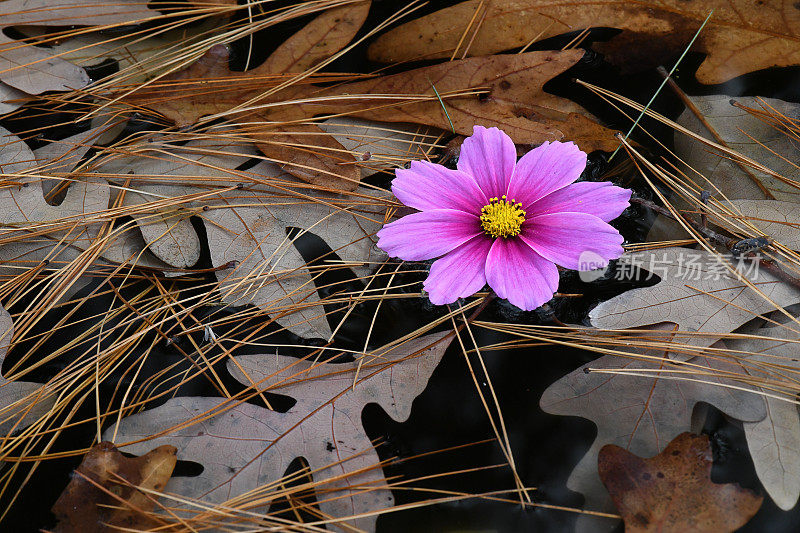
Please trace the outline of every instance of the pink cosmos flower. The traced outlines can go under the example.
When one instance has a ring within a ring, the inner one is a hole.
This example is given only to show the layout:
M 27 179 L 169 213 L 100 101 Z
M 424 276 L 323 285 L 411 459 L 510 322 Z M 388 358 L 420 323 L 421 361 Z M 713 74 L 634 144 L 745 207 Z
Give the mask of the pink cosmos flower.
M 629 204 L 631 191 L 605 182 L 575 182 L 586 166 L 587 156 L 574 143 L 546 142 L 517 160 L 514 142 L 500 129 L 475 126 L 473 135 L 464 141 L 456 171 L 425 161 L 412 162 L 410 169 L 398 169 L 392 184 L 392 192 L 402 203 L 419 211 L 384 226 L 378 233 L 378 246 L 391 256 L 412 262 L 441 257 L 433 263 L 424 285 L 432 303 L 442 305 L 473 294 L 488 284 L 498 296 L 525 310 L 533 310 L 551 299 L 558 287 L 559 275 L 556 265 L 575 270 L 598 268 L 621 256 L 623 237 L 608 222 L 620 215 Z M 585 257 L 590 257 L 594 264 L 587 265 Z

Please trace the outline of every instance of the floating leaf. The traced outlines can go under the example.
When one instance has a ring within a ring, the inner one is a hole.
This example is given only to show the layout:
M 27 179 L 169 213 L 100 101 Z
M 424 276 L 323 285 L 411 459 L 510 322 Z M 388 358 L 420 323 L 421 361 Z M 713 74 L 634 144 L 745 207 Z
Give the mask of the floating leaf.
M 600 451 L 598 459 L 599 473 L 625 523 L 626 533 L 669 532 L 721 533 L 734 531 L 749 521 L 761 507 L 763 497 L 732 483 L 716 484 L 711 481 L 712 458 L 711 447 L 707 436 L 682 433 L 673 439 L 659 455 L 646 460 L 616 445 L 606 445 Z
M 200 462 L 205 468 L 198 477 L 171 479 L 165 490 L 187 496 L 200 497 L 208 504 L 220 503 L 280 479 L 293 459 L 303 457 L 311 466 L 321 512 L 363 530 L 374 531 L 377 515 L 371 514 L 348 520 L 352 516 L 379 511 L 392 506 L 393 499 L 382 473 L 378 456 L 361 423 L 361 411 L 367 404 L 377 403 L 397 422 L 405 421 L 409 417 L 413 399 L 422 392 L 450 342 L 444 332 L 418 338 L 381 353 L 376 358 L 359 363 L 329 364 L 264 354 L 235 357 L 227 366 L 237 380 L 246 385 L 293 397 L 297 402 L 287 413 L 280 413 L 251 405 L 218 398 L 175 398 L 160 407 L 123 419 L 115 440 L 122 443 L 146 438 L 145 442 L 120 446 L 125 451 L 138 453 L 153 445 L 170 444 L 177 447 L 179 459 Z

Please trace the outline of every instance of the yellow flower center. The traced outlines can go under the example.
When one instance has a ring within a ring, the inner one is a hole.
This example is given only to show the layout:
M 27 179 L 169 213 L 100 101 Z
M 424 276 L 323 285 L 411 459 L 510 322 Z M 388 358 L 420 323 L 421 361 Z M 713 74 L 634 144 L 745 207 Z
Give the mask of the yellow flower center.
M 522 224 L 525 220 L 526 213 L 522 209 L 522 205 L 514 200 L 508 201 L 504 195 L 499 199 L 495 197 L 490 199 L 490 203 L 482 208 L 480 218 L 482 227 L 486 233 L 492 237 L 505 237 L 515 236 L 520 233 Z

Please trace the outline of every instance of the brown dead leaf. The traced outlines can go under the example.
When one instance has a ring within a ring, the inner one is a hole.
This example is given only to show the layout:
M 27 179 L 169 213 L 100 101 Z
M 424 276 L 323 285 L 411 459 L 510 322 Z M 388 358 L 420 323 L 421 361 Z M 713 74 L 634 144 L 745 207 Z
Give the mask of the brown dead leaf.
M 317 98 L 336 97 L 336 101 L 302 104 L 307 113 L 346 113 L 351 116 L 388 122 L 406 122 L 428 125 L 450 131 L 450 120 L 457 134 L 471 135 L 474 125 L 502 128 L 517 144 L 538 144 L 545 141 L 572 140 L 586 151 L 616 149 L 616 143 L 612 132 L 580 114 L 581 108 L 569 100 L 546 93 L 543 89 L 545 83 L 577 63 L 585 55 L 581 49 L 558 52 L 546 51 L 514 55 L 501 55 L 450 62 L 365 81 L 352 83 L 315 94 Z M 482 89 L 483 94 L 448 97 L 447 94 Z M 409 98 L 389 101 L 369 95 L 388 95 L 407 96 Z M 432 96 L 434 85 L 443 99 L 447 114 L 438 99 Z M 427 100 L 421 101 L 419 95 L 431 95 Z M 341 96 L 354 95 L 351 100 Z
M 565 416 L 576 416 L 592 420 L 597 426 L 597 436 L 591 447 L 572 472 L 566 486 L 585 495 L 585 509 L 613 512 L 610 499 L 597 474 L 597 455 L 605 444 L 616 444 L 635 454 L 647 456 L 659 453 L 669 441 L 690 428 L 694 407 L 701 402 L 711 404 L 729 416 L 747 422 L 758 422 L 766 416 L 764 402 L 760 395 L 719 385 L 742 385 L 716 376 L 746 374 L 741 365 L 709 357 L 696 357 L 690 360 L 690 370 L 702 376 L 694 381 L 675 379 L 675 370 L 687 370 L 664 359 L 660 362 L 611 356 L 604 356 L 579 368 L 551 385 L 542 395 L 540 406 L 545 412 Z M 611 530 L 614 526 L 612 521 L 583 515 L 578 520 L 578 532 Z M 644 353 L 653 357 L 664 357 L 664 353 L 651 350 Z M 613 369 L 630 372 L 626 374 L 604 373 Z
M 345 47 L 353 38 L 364 23 L 371 7 L 371 0 L 366 0 L 327 10 L 306 25 L 283 43 L 258 67 L 251 72 L 256 75 L 301 73 L 317 65 Z
M 663 533 L 719 533 L 732 532 L 747 523 L 758 511 L 764 498 L 733 483 L 718 484 L 711 482 L 712 454 L 708 436 L 683 433 L 672 440 L 662 453 L 646 460 L 618 446 L 606 445 L 600 451 L 598 459 L 599 474 L 624 520 L 626 533 L 658 532 Z
M 319 115 L 346 115 L 372 120 L 421 124 L 450 131 L 450 120 L 457 133 L 471 136 L 474 125 L 502 128 L 518 144 L 538 144 L 546 141 L 573 140 L 585 151 L 616 149 L 617 143 L 612 132 L 580 113 L 581 108 L 569 100 L 546 93 L 542 88 L 545 83 L 577 63 L 585 53 L 580 50 L 549 51 L 466 59 L 412 70 L 371 80 L 343 84 L 327 89 L 319 89 L 309 85 L 298 85 L 269 96 L 271 104 L 256 114 L 264 120 L 302 122 Z M 223 113 L 263 92 L 251 82 L 238 90 L 234 88 L 220 93 L 210 91 L 205 81 L 193 88 L 183 85 L 169 97 L 146 91 L 132 95 L 129 102 L 151 108 L 179 125 L 189 125 L 203 116 Z M 175 81 L 222 75 L 227 67 L 227 49 L 218 45 L 185 72 L 176 74 Z M 327 176 L 356 166 L 339 159 L 327 158 Z M 279 163 L 291 163 L 284 153 L 276 152 L 271 155 Z M 276 135 L 271 132 L 262 133 L 250 131 L 249 135 L 258 141 L 261 135 Z M 433 87 L 442 95 L 447 114 L 435 94 Z M 219 86 L 236 86 L 230 80 Z M 282 126 L 278 133 L 292 134 Z M 286 170 L 306 179 L 287 166 Z M 271 149 L 260 142 L 262 151 Z M 264 81 L 267 86 L 277 83 Z
M 143 91 L 135 95 L 133 101 L 140 102 L 156 110 L 179 126 L 188 126 L 204 116 L 223 113 L 251 99 L 258 97 L 264 90 L 286 81 L 285 75 L 292 73 L 300 74 L 344 48 L 353 38 L 367 17 L 371 1 L 363 1 L 327 10 L 318 16 L 280 46 L 260 66 L 250 70 L 243 76 L 228 69 L 228 49 L 222 45 L 214 45 L 199 59 L 187 68 L 164 77 L 159 86 L 180 83 L 175 91 L 167 90 L 166 95 L 151 91 Z M 240 120 L 248 120 L 247 132 L 262 153 L 293 175 L 310 183 L 334 189 L 350 191 L 355 190 L 361 177 L 355 157 L 337 141 L 314 124 L 269 124 L 274 118 L 264 110 L 236 115 Z M 185 91 L 199 93 L 187 101 Z M 162 101 L 152 106 L 154 97 Z M 192 84 L 201 84 L 199 92 Z M 213 88 L 223 89 L 222 94 Z M 259 80 L 255 84 L 247 80 Z
M 59 521 L 53 532 L 62 533 L 112 532 L 125 528 L 136 530 L 157 526 L 159 521 L 144 514 L 152 510 L 157 505 L 154 497 L 139 491 L 137 487 L 158 491 L 162 490 L 172 474 L 177 461 L 176 448 L 168 445 L 160 446 L 139 457 L 130 458 L 123 456 L 111 442 L 101 442 L 93 447 L 84 458 L 69 484 L 51 509 Z
M 592 27 L 620 28 L 624 31 L 606 43 L 595 43 L 595 48 L 607 54 L 609 60 L 619 65 L 639 70 L 664 63 L 683 50 L 710 12 L 715 12 L 693 47 L 693 51 L 705 53 L 707 57 L 697 72 L 698 81 L 709 84 L 720 83 L 745 73 L 770 67 L 792 66 L 800 63 L 800 4 L 779 0 L 708 0 L 703 2 L 679 0 L 648 2 L 581 0 L 566 2 L 558 0 L 511 0 L 500 2 L 471 0 L 438 11 L 405 24 L 381 36 L 369 48 L 370 59 L 385 62 L 397 62 L 422 58 L 429 59 L 450 57 L 457 48 L 457 58 L 468 50 L 470 56 L 486 55 L 526 45 L 532 41 Z M 476 15 L 482 20 L 477 33 L 470 22 L 484 3 L 488 7 Z
M 394 500 L 380 466 L 380 459 L 363 427 L 361 413 L 366 404 L 378 403 L 393 420 L 400 422 L 408 420 L 414 398 L 421 394 L 451 341 L 443 332 L 421 337 L 365 358 L 361 367 L 358 362 L 335 364 L 300 360 L 280 355 L 262 354 L 237 357 L 228 364 L 229 371 L 244 385 L 293 397 L 297 402 L 288 412 L 280 413 L 246 403 L 233 404 L 230 400 L 209 397 L 173 398 L 162 406 L 123 419 L 116 436 L 116 442 L 134 442 L 121 448 L 139 454 L 155 444 L 170 444 L 178 447 L 179 458 L 203 463 L 205 470 L 197 477 L 173 477 L 167 485 L 167 491 L 203 499 L 208 504 L 219 503 L 280 480 L 292 459 L 303 456 L 311 466 L 321 513 L 343 522 L 336 529 L 374 531 L 378 513 L 392 506 Z M 106 435 L 116 430 L 110 427 Z

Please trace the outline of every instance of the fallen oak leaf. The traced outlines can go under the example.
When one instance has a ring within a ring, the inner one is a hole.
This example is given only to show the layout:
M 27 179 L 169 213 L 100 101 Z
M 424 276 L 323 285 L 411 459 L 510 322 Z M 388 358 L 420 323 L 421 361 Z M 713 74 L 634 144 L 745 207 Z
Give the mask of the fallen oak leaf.
M 761 314 L 775 310 L 774 305 L 729 272 L 717 254 L 685 248 L 667 248 L 662 250 L 630 254 L 623 257 L 625 267 L 642 268 L 659 276 L 662 280 L 653 286 L 633 289 L 600 304 L 588 314 L 593 326 L 604 329 L 619 329 L 634 328 L 664 322 L 671 322 L 678 325 L 680 330 L 701 335 L 676 335 L 675 340 L 690 346 L 708 347 L 725 335 Z M 763 269 L 758 269 L 746 259 L 740 264 L 732 264 L 764 295 L 781 307 L 800 302 L 800 291 L 773 276 Z M 677 353 L 670 356 L 681 358 Z
M 0 171 L 3 175 L 4 186 L 0 191 L 0 270 L 5 274 L 16 275 L 28 268 L 41 267 L 44 260 L 50 267 L 69 263 L 97 244 L 102 223 L 90 220 L 109 209 L 110 195 L 108 183 L 103 179 L 92 176 L 69 179 L 65 194 L 57 205 L 50 205 L 44 195 L 45 188 L 50 189 L 57 180 L 46 178 L 55 167 L 72 172 L 72 166 L 80 154 L 88 149 L 88 142 L 98 131 L 93 130 L 65 139 L 54 146 L 49 145 L 32 152 L 25 143 L 0 126 Z M 104 239 L 98 259 L 114 262 L 128 262 L 133 256 L 140 265 L 158 268 L 165 265 L 146 253 L 129 227 L 122 225 Z
M 756 473 L 765 489 L 777 506 L 785 511 L 794 508 L 800 496 L 800 419 L 796 403 L 769 396 L 774 394 L 775 390 L 766 390 L 770 395 L 764 396 L 767 413 L 763 420 L 756 422 L 743 422 L 743 428 Z M 750 374 L 763 378 L 776 379 L 793 383 L 800 366 L 797 355 L 797 342 L 800 338 L 800 333 L 785 325 L 758 328 L 747 336 L 727 339 L 719 343 L 724 348 L 741 353 L 742 360 Z
M 681 533 L 688 531 L 699 533 L 721 533 L 734 531 L 748 522 L 761 507 L 764 498 L 733 483 L 717 484 L 711 481 L 712 456 L 711 447 L 707 436 L 682 433 L 673 439 L 661 453 L 649 459 L 644 459 L 616 445 L 606 445 L 599 451 L 598 462 L 599 475 L 623 517 L 626 533 L 662 532 L 667 533 Z
M 200 239 L 191 223 L 190 218 L 198 208 L 199 201 L 190 202 L 186 201 L 174 206 L 146 208 L 149 202 L 162 202 L 166 199 L 212 191 L 216 188 L 233 187 L 242 177 L 233 169 L 249 160 L 256 153 L 245 145 L 216 140 L 212 138 L 194 140 L 178 146 L 171 144 L 167 138 L 150 138 L 143 148 L 137 145 L 116 150 L 113 154 L 94 163 L 92 170 L 106 179 L 125 188 L 122 204 L 126 206 L 136 206 L 139 210 L 130 216 L 136 221 L 149 250 L 167 264 L 177 268 L 189 268 L 199 260 L 201 246 Z
M 240 115 L 236 118 L 250 121 L 245 130 L 262 153 L 293 175 L 313 184 L 341 190 L 355 190 L 360 179 L 360 171 L 355 164 L 356 160 L 339 142 L 314 124 L 289 124 L 273 125 L 270 115 L 262 111 Z M 243 89 L 226 90 L 221 94 L 208 91 L 203 80 L 212 79 L 217 82 L 230 78 L 243 78 L 228 68 L 228 49 L 223 45 L 215 45 L 194 63 L 184 69 L 163 77 L 158 85 L 178 84 L 177 102 L 149 90 L 141 91 L 126 99 L 154 109 L 181 127 L 190 126 L 203 116 L 223 113 L 259 96 L 263 88 L 245 83 Z M 317 63 L 335 54 L 351 41 L 365 20 L 371 4 L 368 0 L 326 10 L 274 51 L 263 64 L 248 71 L 244 76 L 254 80 L 267 79 L 266 88 L 278 86 L 287 74 L 294 73 L 300 74 Z M 185 96 L 180 94 L 193 91 L 185 82 L 201 83 L 200 94 L 187 105 Z M 162 102 L 154 106 L 149 102 L 154 96 Z
M 4 83 L 0 82 L 0 115 L 8 113 L 20 107 L 24 103 L 19 101 L 25 99 L 26 93 L 21 91 Z
M 406 23 L 382 35 L 370 46 L 369 57 L 375 61 L 390 62 L 451 57 L 454 52 L 476 56 L 486 55 L 527 45 L 533 41 L 593 27 L 619 28 L 625 31 L 605 43 L 593 43 L 594 48 L 607 54 L 610 61 L 621 66 L 639 69 L 661 65 L 682 51 L 711 11 L 713 15 L 698 37 L 692 49 L 707 55 L 697 72 L 698 81 L 707 84 L 721 83 L 745 73 L 771 67 L 793 66 L 800 63 L 800 7 L 782 0 L 765 0 L 755 3 L 744 0 L 716 0 L 701 2 L 687 2 L 683 0 L 665 0 L 658 2 L 632 2 L 624 0 L 578 0 L 566 2 L 559 0 L 513 0 L 486 4 L 486 8 L 477 12 L 485 3 L 481 0 L 469 0 Z M 477 16 L 482 20 L 479 26 L 473 26 L 471 21 Z M 469 46 L 463 45 L 465 30 Z
M 758 231 L 754 231 L 747 227 L 747 235 L 758 236 L 760 231 L 771 240 L 792 250 L 800 250 L 800 205 L 794 202 L 771 200 L 731 200 L 722 203 L 734 214 L 729 221 L 727 217 L 714 217 L 714 222 L 727 229 L 741 233 L 745 224 L 754 226 Z M 734 223 L 734 219 L 741 219 L 741 222 Z
M 83 26 L 90 25 L 108 27 L 140 23 L 158 16 L 158 12 L 148 8 L 147 3 L 140 0 L 113 0 L 113 9 L 109 9 L 109 0 L 58 0 L 6 0 L 0 3 L 0 27 L 23 25 Z M 0 80 L 8 85 L 26 93 L 36 95 L 48 91 L 61 91 L 84 88 L 91 80 L 84 69 L 59 57 L 52 56 L 46 49 L 28 44 L 21 45 L 0 31 Z
M 386 254 L 374 245 L 374 235 L 380 229 L 386 210 L 385 195 L 361 187 L 353 197 L 313 190 L 304 195 L 296 193 L 298 184 L 284 179 L 284 190 L 258 188 L 232 192 L 220 197 L 202 216 L 207 230 L 212 263 L 215 267 L 235 263 L 234 269 L 216 270 L 224 303 L 257 305 L 275 317 L 277 322 L 300 336 L 329 338 L 333 331 L 322 312 L 314 280 L 320 269 L 312 270 L 293 244 L 304 233 L 317 234 L 358 275 L 363 276 L 371 272 L 371 264 L 384 259 Z M 250 170 L 254 175 L 280 176 L 280 172 L 274 165 L 264 162 Z M 301 233 L 289 238 L 290 227 L 300 229 Z
M 145 514 L 153 509 L 157 503 L 155 497 L 138 489 L 161 491 L 172 474 L 177 461 L 176 448 L 168 445 L 160 446 L 139 457 L 125 457 L 111 442 L 100 442 L 87 453 L 69 484 L 51 509 L 59 521 L 52 533 L 82 533 L 87 532 L 108 533 L 125 528 L 129 530 L 143 530 L 160 525 L 158 520 Z
M 274 123 L 307 123 L 311 118 L 322 115 L 341 115 L 379 121 L 422 124 L 450 131 L 450 121 L 458 134 L 471 135 L 474 124 L 500 127 L 518 144 L 539 144 L 546 141 L 573 140 L 585 151 L 616 149 L 617 144 L 612 131 L 576 112 L 582 109 L 569 100 L 546 93 L 542 88 L 545 83 L 579 62 L 585 53 L 581 49 L 557 52 L 536 52 L 468 59 L 420 68 L 371 80 L 341 84 L 327 89 L 299 84 L 275 93 L 259 102 L 263 108 L 257 112 L 249 111 L 233 115 L 242 120 L 255 113 L 264 121 Z M 188 125 L 207 115 L 223 115 L 243 102 L 251 100 L 263 92 L 253 81 L 239 89 L 227 71 L 227 49 L 219 45 L 211 48 L 195 65 L 175 75 L 174 81 L 181 82 L 181 92 L 166 99 L 155 90 L 135 93 L 124 99 L 131 104 L 151 109 L 178 125 Z M 285 143 L 273 142 L 273 148 L 264 147 L 271 134 L 267 131 L 252 130 L 242 130 L 257 142 L 262 152 L 285 148 Z M 208 76 L 230 88 L 221 93 L 209 91 L 207 83 L 196 80 Z M 306 146 L 305 151 L 313 149 L 312 137 L 325 133 L 306 131 L 303 142 L 287 143 Z M 433 86 L 442 95 L 447 114 L 433 91 Z M 348 166 L 340 156 L 334 163 L 343 168 Z M 275 87 L 275 82 L 261 81 L 264 88 Z M 272 158 L 280 164 L 286 162 L 286 156 Z M 329 155 L 336 151 L 328 146 Z
M 342 523 L 341 528 L 374 531 L 378 513 L 392 506 L 394 500 L 380 467 L 381 462 L 361 423 L 361 411 L 367 404 L 378 403 L 395 421 L 402 422 L 409 417 L 413 399 L 422 392 L 451 341 L 447 333 L 437 333 L 418 338 L 386 350 L 371 361 L 336 364 L 322 363 L 266 354 L 235 357 L 227 366 L 235 378 L 245 385 L 293 397 L 298 401 L 287 413 L 280 413 L 246 403 L 234 405 L 231 400 L 215 398 L 175 398 L 160 407 L 124 418 L 115 437 L 118 442 L 135 442 L 120 448 L 135 454 L 154 444 L 171 444 L 177 447 L 179 458 L 203 463 L 204 471 L 193 478 L 175 477 L 165 486 L 167 491 L 193 497 L 202 496 L 205 503 L 220 503 L 279 480 L 295 457 L 305 457 L 312 471 L 321 512 Z
M 391 172 L 409 161 L 428 159 L 442 135 L 437 135 L 429 128 L 409 124 L 399 123 L 390 124 L 345 116 L 328 119 L 319 124 L 320 128 L 331 135 L 358 159 L 362 178 L 381 172 Z
M 794 163 L 800 155 L 797 141 L 779 128 L 738 106 L 733 106 L 729 95 L 701 95 L 689 97 L 706 122 L 728 147 L 791 180 L 798 173 Z M 698 180 L 699 185 L 717 195 L 717 189 L 725 198 L 755 200 L 770 199 L 761 188 L 766 189 L 775 200 L 796 202 L 800 200 L 800 190 L 795 186 L 764 172 L 748 167 L 744 169 L 735 163 L 726 155 L 716 153 L 692 138 L 676 131 L 674 138 L 676 155 L 706 179 L 713 187 L 702 180 Z M 756 97 L 737 97 L 736 102 L 744 106 L 772 114 L 781 114 L 792 119 L 800 118 L 800 104 L 775 99 Z M 688 129 L 707 138 L 714 138 L 712 134 L 692 111 L 687 108 L 676 121 Z
M 518 144 L 539 144 L 546 141 L 572 140 L 585 151 L 616 149 L 613 132 L 581 114 L 582 108 L 568 100 L 545 92 L 543 88 L 545 83 L 579 62 L 586 52 L 577 50 L 531 52 L 522 54 L 489 56 L 449 62 L 373 79 L 345 84 L 313 94 L 313 101 L 293 107 L 291 112 L 298 114 L 305 109 L 305 115 L 338 114 L 387 122 L 402 122 L 429 125 L 444 130 L 454 129 L 457 134 L 471 135 L 474 126 L 497 127 L 504 131 Z M 433 87 L 442 95 L 443 103 L 433 95 Z M 393 95 L 389 103 L 382 95 Z
M 764 402 L 758 394 L 724 386 L 741 384 L 717 376 L 726 374 L 747 375 L 742 365 L 709 357 L 696 357 L 689 360 L 690 367 L 677 366 L 665 358 L 652 360 L 604 356 L 579 368 L 548 387 L 540 398 L 540 407 L 547 413 L 565 416 L 576 416 L 592 420 L 597 425 L 597 435 L 591 447 L 573 470 L 567 482 L 567 487 L 585 495 L 585 509 L 613 512 L 613 506 L 597 474 L 597 454 L 605 444 L 616 444 L 638 455 L 652 455 L 660 452 L 674 437 L 690 428 L 694 407 L 701 402 L 711 404 L 729 416 L 747 422 L 758 422 L 766 416 Z M 613 521 L 582 515 L 577 522 L 578 532 L 613 530 Z M 682 380 L 671 371 L 688 369 L 698 376 L 697 381 Z M 629 373 L 615 374 L 603 372 L 615 369 Z M 663 358 L 652 350 L 644 354 Z
M 48 412 L 55 402 L 55 398 L 47 393 L 45 387 L 39 383 L 23 381 L 15 378 L 9 379 L 0 373 L 0 436 L 6 437 L 13 432 L 23 430 Z M 7 310 L 0 305 L 0 370 L 8 352 L 14 332 L 12 319 Z
M 181 247 L 199 251 L 199 239 L 188 219 L 188 214 L 196 214 L 205 224 L 212 265 L 218 280 L 223 303 L 234 305 L 252 304 L 263 308 L 280 324 L 300 336 L 328 338 L 332 333 L 321 307 L 314 277 L 322 268 L 310 268 L 293 243 L 302 234 L 287 236 L 291 227 L 319 236 L 359 276 L 368 275 L 373 264 L 386 256 L 374 246 L 373 237 L 383 222 L 388 194 L 360 188 L 349 196 L 311 189 L 271 163 L 263 162 L 246 171 L 228 170 L 249 159 L 253 152 L 244 145 L 211 139 L 194 141 L 178 146 L 156 140 L 145 147 L 98 163 L 95 169 L 99 175 L 116 183 L 128 182 L 125 203 L 139 209 L 140 227 L 150 249 L 173 266 L 187 256 Z M 160 222 L 158 204 L 165 199 L 180 201 L 186 215 L 165 213 L 166 220 Z M 181 223 L 192 240 L 184 239 Z
M 41 226 L 33 228 L 37 223 L 50 222 L 54 227 L 49 237 L 56 243 L 67 233 L 67 244 L 88 247 L 97 236 L 99 229 L 98 224 L 89 224 L 85 222 L 90 214 L 107 209 L 110 195 L 107 184 L 103 180 L 91 179 L 74 182 L 67 190 L 65 199 L 57 206 L 49 205 L 45 200 L 41 179 L 34 175 L 29 176 L 25 173 L 42 165 L 42 160 L 38 160 L 26 144 L 8 131 L 0 126 L 0 139 L 4 140 L 0 148 L 0 173 L 4 174 L 5 187 L 0 190 L 0 237 L 5 242 L 0 249 L 7 258 L 11 252 L 7 248 L 27 226 L 31 226 L 31 231 L 41 231 Z

